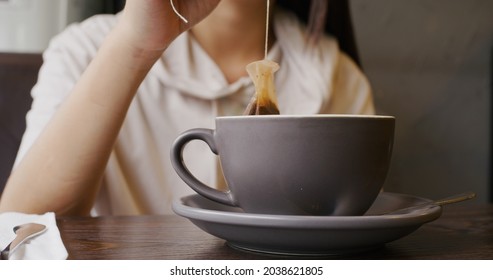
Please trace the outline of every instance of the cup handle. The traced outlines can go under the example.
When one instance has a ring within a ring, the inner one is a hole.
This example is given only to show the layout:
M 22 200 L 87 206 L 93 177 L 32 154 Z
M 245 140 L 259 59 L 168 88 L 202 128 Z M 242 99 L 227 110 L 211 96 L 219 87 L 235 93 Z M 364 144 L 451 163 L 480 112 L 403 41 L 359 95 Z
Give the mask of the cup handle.
M 220 203 L 232 206 L 237 206 L 237 205 L 230 191 L 224 192 L 217 190 L 206 185 L 197 179 L 189 170 L 186 166 L 183 159 L 183 151 L 185 146 L 192 140 L 201 140 L 207 143 L 212 152 L 217 155 L 218 154 L 214 136 L 214 131 L 210 129 L 199 129 L 193 129 L 186 131 L 177 137 L 172 145 L 171 152 L 171 161 L 174 168 L 177 173 L 182 180 L 195 191 L 199 194 L 207 198 Z

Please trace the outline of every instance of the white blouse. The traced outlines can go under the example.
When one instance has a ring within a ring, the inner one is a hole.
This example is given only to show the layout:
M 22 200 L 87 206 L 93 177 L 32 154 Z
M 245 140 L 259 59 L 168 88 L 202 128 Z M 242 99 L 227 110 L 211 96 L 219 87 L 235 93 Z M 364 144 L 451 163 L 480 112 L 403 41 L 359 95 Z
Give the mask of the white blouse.
M 246 76 L 229 85 L 220 69 L 189 33 L 184 33 L 173 42 L 154 66 L 139 88 L 129 110 L 109 160 L 98 197 L 92 211 L 93 215 L 171 214 L 171 201 L 193 192 L 176 174 L 170 163 L 170 147 L 175 138 L 187 129 L 196 128 L 214 128 L 215 117 L 226 115 L 241 115 L 254 93 L 252 81 Z M 275 75 L 276 90 L 281 114 L 374 114 L 371 89 L 366 78 L 352 60 L 339 50 L 337 40 L 325 36 L 316 47 L 308 47 L 305 43 L 305 29 L 293 15 L 282 12 L 276 12 L 274 25 L 277 41 L 268 54 L 268 58 L 279 63 L 281 68 Z M 32 107 L 27 116 L 27 126 L 17 158 L 18 163 L 62 103 L 94 56 L 105 38 L 119 18 L 113 15 L 98 15 L 78 24 L 72 25 L 54 39 L 44 54 L 44 63 L 39 74 L 38 82 L 32 91 L 33 101 Z M 225 189 L 217 158 L 204 143 L 191 142 L 185 150 L 185 162 L 194 175 L 206 184 Z

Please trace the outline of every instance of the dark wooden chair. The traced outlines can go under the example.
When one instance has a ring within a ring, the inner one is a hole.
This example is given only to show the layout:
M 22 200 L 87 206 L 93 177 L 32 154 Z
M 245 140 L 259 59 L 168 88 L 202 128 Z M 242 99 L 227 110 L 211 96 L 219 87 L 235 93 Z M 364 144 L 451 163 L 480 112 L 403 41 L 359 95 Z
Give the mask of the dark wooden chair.
M 30 93 L 31 89 L 36 82 L 39 69 L 42 63 L 42 58 L 41 54 L 1 53 L 0 54 L 0 193 L 2 192 L 10 173 L 26 126 L 25 121 L 25 116 L 31 105 L 32 101 Z

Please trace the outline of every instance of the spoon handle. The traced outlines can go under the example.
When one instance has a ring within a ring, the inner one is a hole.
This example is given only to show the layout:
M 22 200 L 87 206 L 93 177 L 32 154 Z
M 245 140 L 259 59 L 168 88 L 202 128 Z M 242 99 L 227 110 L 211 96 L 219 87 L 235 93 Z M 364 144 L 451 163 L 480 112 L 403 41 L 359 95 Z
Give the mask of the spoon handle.
M 440 199 L 429 203 L 441 206 L 444 205 L 459 202 L 471 199 L 475 197 L 477 195 L 473 192 L 467 192 L 455 195 L 446 198 Z
M 46 226 L 41 224 L 33 223 L 28 223 L 26 224 L 20 225 L 13 228 L 13 229 L 16 234 L 15 238 L 5 249 L 0 252 L 0 259 L 4 260 L 8 260 L 10 255 L 23 243 L 30 239 L 43 233 L 47 230 Z
M 421 204 L 415 205 L 409 207 L 398 209 L 383 213 L 380 215 L 399 214 L 404 213 L 413 210 L 419 209 L 430 206 L 443 206 L 443 205 L 455 203 L 471 199 L 475 197 L 477 195 L 473 192 L 466 192 L 444 198 L 432 201 L 426 202 Z

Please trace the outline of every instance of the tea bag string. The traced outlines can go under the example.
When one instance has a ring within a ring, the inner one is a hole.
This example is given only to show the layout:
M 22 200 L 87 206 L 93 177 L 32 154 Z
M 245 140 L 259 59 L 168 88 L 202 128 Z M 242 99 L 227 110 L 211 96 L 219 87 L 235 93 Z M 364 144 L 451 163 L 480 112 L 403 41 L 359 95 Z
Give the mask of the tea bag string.
M 268 51 L 268 42 L 269 34 L 269 30 L 270 12 L 269 14 L 270 6 L 270 0 L 267 0 L 266 20 L 266 24 L 265 39 L 264 55 L 264 59 L 267 59 Z
M 172 8 L 174 12 L 183 22 L 188 23 L 188 20 L 183 16 L 179 13 L 174 4 L 173 0 L 170 0 L 170 3 Z

